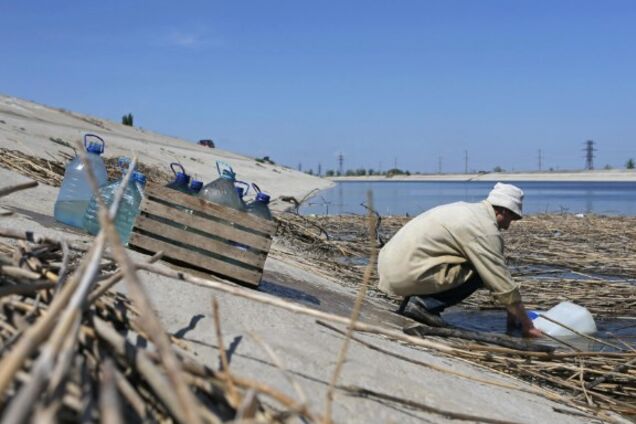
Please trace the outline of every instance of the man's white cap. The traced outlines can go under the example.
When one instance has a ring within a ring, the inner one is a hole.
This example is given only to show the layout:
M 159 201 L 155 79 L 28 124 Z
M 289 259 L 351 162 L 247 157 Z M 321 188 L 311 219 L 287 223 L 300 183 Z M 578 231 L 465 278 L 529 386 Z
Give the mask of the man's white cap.
M 509 210 L 515 214 L 521 219 L 522 217 L 522 203 L 524 194 L 522 190 L 514 185 L 498 182 L 490 192 L 487 199 L 488 202 L 495 206 L 503 207 Z

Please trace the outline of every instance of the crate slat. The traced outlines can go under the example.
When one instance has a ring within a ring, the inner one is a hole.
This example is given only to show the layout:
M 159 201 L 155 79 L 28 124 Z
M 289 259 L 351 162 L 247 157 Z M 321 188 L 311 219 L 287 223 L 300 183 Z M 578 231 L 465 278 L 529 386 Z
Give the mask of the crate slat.
M 174 259 L 211 271 L 216 274 L 220 274 L 227 277 L 254 285 L 258 285 L 262 276 L 262 272 L 251 270 L 235 265 L 176 246 L 172 244 L 137 233 L 133 233 L 130 238 L 129 245 L 134 245 L 153 252 L 163 251 L 166 258 Z

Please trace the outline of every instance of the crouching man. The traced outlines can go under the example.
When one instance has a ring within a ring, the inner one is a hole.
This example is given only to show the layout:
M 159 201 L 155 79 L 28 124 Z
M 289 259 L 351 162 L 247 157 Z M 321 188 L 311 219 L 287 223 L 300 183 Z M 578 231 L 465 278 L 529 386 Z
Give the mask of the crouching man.
M 505 262 L 503 238 L 500 230 L 508 229 L 512 221 L 522 219 L 523 191 L 514 185 L 497 183 L 484 201 L 476 203 L 459 202 L 436 207 L 417 216 L 400 229 L 380 251 L 378 260 L 379 288 L 388 294 L 406 297 L 399 311 L 403 315 L 428 325 L 438 326 L 445 325 L 439 314 L 446 308 L 461 302 L 482 286 L 489 289 L 497 301 L 507 308 L 508 328 L 520 325 L 524 336 L 537 337 L 541 335 L 528 317 L 517 286 L 513 282 Z

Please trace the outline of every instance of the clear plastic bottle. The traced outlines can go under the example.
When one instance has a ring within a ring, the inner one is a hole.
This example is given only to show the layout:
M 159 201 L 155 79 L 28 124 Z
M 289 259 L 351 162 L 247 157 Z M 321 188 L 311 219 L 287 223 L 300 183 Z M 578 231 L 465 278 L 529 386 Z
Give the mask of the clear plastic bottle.
M 219 204 L 241 211 L 245 211 L 245 205 L 238 193 L 235 186 L 236 179 L 236 175 L 228 163 L 217 161 L 216 165 L 219 177 L 203 187 L 199 193 L 199 197 L 211 202 Z
M 54 208 L 54 216 L 57 221 L 82 229 L 84 215 L 92 195 L 92 190 L 90 186 L 84 165 L 80 157 L 76 156 L 66 167 L 63 181 Z M 105 143 L 103 139 L 96 135 L 92 134 L 84 134 L 84 145 L 88 154 L 88 158 L 91 168 L 97 179 L 98 184 L 100 187 L 106 184 L 108 180 L 106 168 L 103 160 L 100 155 L 104 152 Z
M 122 196 L 117 214 L 114 221 L 115 227 L 119 235 L 122 244 L 127 244 L 131 232 L 136 218 L 139 212 L 139 208 L 146 179 L 144 175 L 139 172 L 134 171 Z M 100 229 L 98 214 L 99 205 L 96 196 L 93 196 L 86 211 L 83 224 L 86 231 L 94 235 L 98 233 Z M 100 189 L 99 194 L 104 201 L 106 207 L 110 207 L 114 199 L 114 195 L 122 181 L 118 180 L 105 186 Z
M 257 185 L 253 183 L 254 190 L 256 191 L 256 195 L 255 199 L 247 204 L 246 209 L 248 213 L 266 220 L 272 221 L 273 217 L 269 208 L 270 196 L 260 190 L 260 189 Z

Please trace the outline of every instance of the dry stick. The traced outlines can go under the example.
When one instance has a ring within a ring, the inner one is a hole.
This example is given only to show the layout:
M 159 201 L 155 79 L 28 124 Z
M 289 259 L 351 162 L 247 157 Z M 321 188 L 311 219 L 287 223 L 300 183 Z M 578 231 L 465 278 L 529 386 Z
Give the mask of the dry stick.
M 159 317 L 154 312 L 152 306 L 144 290 L 133 263 L 130 259 L 121 245 L 121 241 L 112 221 L 110 220 L 101 196 L 96 196 L 99 206 L 99 218 L 101 227 L 105 232 L 110 243 L 113 254 L 125 274 L 128 283 L 130 296 L 137 305 L 138 309 L 141 313 L 139 321 L 157 348 L 165 367 L 170 381 L 175 390 L 185 422 L 199 424 L 201 420 L 198 411 L 201 406 L 189 389 L 181 376 L 181 367 L 172 349 L 169 338 L 161 325 Z M 88 180 L 94 193 L 98 193 L 99 187 L 87 156 L 81 147 L 82 143 L 78 142 L 80 157 L 86 168 Z M 136 158 L 132 159 L 128 174 L 130 174 L 136 163 Z
M 587 392 L 585 385 L 584 376 L 584 367 L 583 360 L 580 360 L 580 364 L 579 381 L 582 389 L 582 393 L 583 393 L 589 406 L 593 408 L 594 404 Z
M 248 335 L 260 345 L 263 350 L 267 353 L 270 358 L 279 369 L 282 373 L 285 378 L 294 389 L 300 400 L 301 404 L 307 404 L 307 398 L 302 388 L 298 383 L 292 376 L 288 371 L 271 347 L 259 336 L 255 332 L 248 331 Z
M 38 282 L 30 284 L 24 284 L 8 286 L 0 286 L 0 297 L 5 297 L 11 295 L 27 295 L 35 293 L 41 290 L 45 290 L 50 289 L 55 287 L 55 284 L 50 282 Z
M 598 343 L 611 347 L 620 351 L 625 350 L 618 346 L 605 341 L 588 335 L 580 332 L 562 323 L 547 316 L 543 314 L 539 314 L 540 317 L 560 326 L 566 329 L 579 336 Z
M 1 188 L 0 189 L 0 197 L 2 197 L 18 191 L 33 188 L 37 186 L 38 186 L 38 182 L 34 181 L 30 181 L 28 182 L 19 184 L 12 186 Z
M 611 332 L 607 332 L 608 335 L 612 337 L 618 342 L 625 346 L 626 350 L 633 351 L 631 352 L 636 352 L 636 348 L 632 346 L 626 342 L 622 340 L 613 333 Z
M 102 366 L 102 380 L 99 395 L 100 417 L 101 423 L 108 424 L 118 424 L 122 423 L 121 407 L 117 392 L 115 380 L 115 367 L 111 359 L 107 359 Z
M 122 270 L 118 270 L 117 272 L 109 277 L 100 284 L 89 296 L 87 301 L 90 305 L 94 302 L 116 284 L 124 277 L 124 273 Z M 160 251 L 156 253 L 151 257 L 147 261 L 147 263 L 154 263 L 161 259 L 164 253 Z
M 459 413 L 452 411 L 436 408 L 422 403 L 398 397 L 383 393 L 376 392 L 365 388 L 354 386 L 341 386 L 340 388 L 348 392 L 353 395 L 360 396 L 364 396 L 384 400 L 386 400 L 419 409 L 426 412 L 443 416 L 452 419 L 487 423 L 494 424 L 519 424 L 519 422 L 483 417 L 469 414 Z
M 38 280 L 42 277 L 40 274 L 20 267 L 8 265 L 0 266 L 0 273 L 11 277 L 19 279 Z
M 241 399 L 232 380 L 232 376 L 229 367 L 229 363 L 225 349 L 220 324 L 220 318 L 218 302 L 215 296 L 212 300 L 212 305 L 215 329 L 217 341 L 222 367 L 222 372 L 226 380 L 228 388 L 228 397 L 231 404 L 235 409 L 239 406 Z
M 114 370 L 115 382 L 119 391 L 126 399 L 128 403 L 139 417 L 142 421 L 146 422 L 147 420 L 146 404 L 139 394 L 137 392 L 131 385 L 129 381 L 120 372 L 116 367 Z
M 366 294 L 370 277 L 375 267 L 376 255 L 375 248 L 376 244 L 375 227 L 373 217 L 370 211 L 373 205 L 372 192 L 368 190 L 367 195 L 367 203 L 369 206 L 368 222 L 369 228 L 369 237 L 371 249 L 371 255 L 357 296 L 354 305 L 350 320 L 351 324 L 348 329 L 346 337 L 344 341 L 338 357 L 331 381 L 326 394 L 325 417 L 326 423 L 332 423 L 332 409 L 335 387 L 341 371 L 348 349 L 354 329 L 353 328 L 357 321 L 359 316 L 361 307 Z
M 401 331 L 393 330 L 385 327 L 357 322 L 352 324 L 350 318 L 320 311 L 287 301 L 281 299 L 268 294 L 258 292 L 238 286 L 233 286 L 227 282 L 224 282 L 201 278 L 182 271 L 176 271 L 150 264 L 138 263 L 137 268 L 161 275 L 244 298 L 284 309 L 288 311 L 350 326 L 359 331 L 383 335 L 387 337 L 409 343 L 413 345 L 437 350 L 450 355 L 459 354 L 477 358 L 481 357 L 480 352 L 493 352 L 511 354 L 528 357 L 544 359 L 597 356 L 623 358 L 630 358 L 635 357 L 636 353 L 592 352 L 553 353 L 549 354 L 542 352 L 523 352 L 505 348 L 497 348 L 474 344 L 468 345 L 469 351 L 444 344 L 416 337 L 406 335 Z
M 57 284 L 56 291 L 59 291 L 65 282 L 67 278 L 68 274 L 68 268 L 70 252 L 68 244 L 65 239 L 61 239 L 60 243 L 62 250 L 63 257 L 62 258 L 62 263 L 59 270 L 58 275 L 58 279 Z

